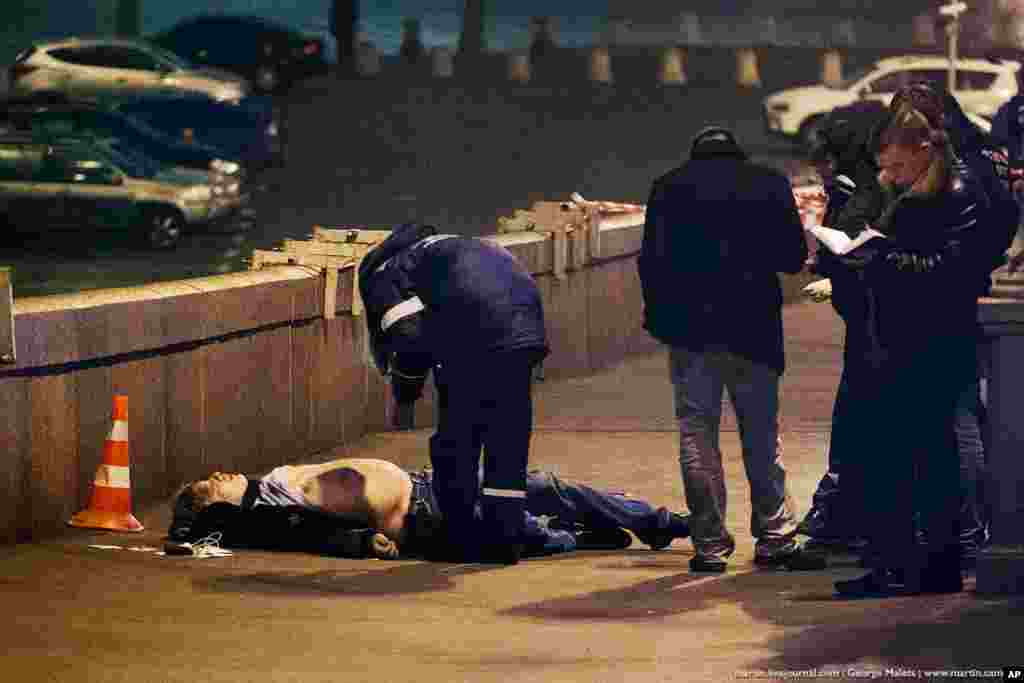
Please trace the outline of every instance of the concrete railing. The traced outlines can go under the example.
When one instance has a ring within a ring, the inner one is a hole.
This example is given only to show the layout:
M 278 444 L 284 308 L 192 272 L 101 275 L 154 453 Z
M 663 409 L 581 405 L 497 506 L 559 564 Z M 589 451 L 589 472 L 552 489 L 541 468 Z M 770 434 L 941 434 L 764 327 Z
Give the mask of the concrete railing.
M 275 266 L 261 270 L 130 288 L 15 300 L 16 362 L 0 364 L 0 543 L 29 541 L 56 533 L 75 512 L 86 506 L 111 422 L 111 396 L 122 393 L 128 397 L 132 491 L 135 508 L 169 496 L 181 483 L 219 470 L 255 472 L 322 453 L 390 425 L 388 387 L 364 354 L 365 322 L 351 315 L 352 270 L 343 271 L 337 281 L 336 318 L 324 319 L 325 277 L 307 267 Z M 641 295 L 635 260 L 643 230 L 637 219 L 618 226 L 597 221 L 600 255 L 580 240 L 533 232 L 493 236 L 531 269 L 542 291 L 552 353 L 544 365 L 547 377 L 585 374 L 657 345 L 641 329 Z M 418 426 L 433 424 L 432 390 L 417 409 Z M 561 278 L 552 273 L 558 262 L 556 243 L 563 247 Z
M 977 574 L 977 590 L 981 593 L 1024 593 L 1024 334 L 1024 273 L 1011 274 L 1001 269 L 994 276 L 993 298 L 981 299 L 979 317 L 990 347 L 990 370 L 987 388 L 987 403 L 989 436 L 986 457 L 987 472 L 986 502 L 991 512 L 991 545 L 983 550 L 978 559 Z

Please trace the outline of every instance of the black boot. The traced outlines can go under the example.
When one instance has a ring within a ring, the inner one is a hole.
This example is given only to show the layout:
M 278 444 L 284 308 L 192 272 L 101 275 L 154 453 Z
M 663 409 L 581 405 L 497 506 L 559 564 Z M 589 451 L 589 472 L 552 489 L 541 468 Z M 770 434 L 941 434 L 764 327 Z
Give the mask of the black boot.
M 690 516 L 673 512 L 669 512 L 669 527 L 636 533 L 639 540 L 654 550 L 661 550 L 667 547 L 676 539 L 684 539 L 690 536 Z
M 876 569 L 856 579 L 837 581 L 833 584 L 839 597 L 851 599 L 875 597 L 885 597 L 904 594 L 906 591 L 902 576 L 897 572 L 885 569 Z

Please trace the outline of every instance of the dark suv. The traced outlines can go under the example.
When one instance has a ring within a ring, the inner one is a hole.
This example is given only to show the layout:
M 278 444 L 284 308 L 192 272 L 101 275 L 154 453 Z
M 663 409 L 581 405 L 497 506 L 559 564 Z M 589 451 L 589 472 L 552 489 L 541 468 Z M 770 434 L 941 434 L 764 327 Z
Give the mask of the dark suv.
M 80 101 L 25 97 L 0 100 L 0 129 L 54 136 L 87 135 L 103 138 L 114 138 L 142 152 L 147 156 L 167 165 L 204 169 L 233 166 L 238 171 L 237 159 L 230 158 L 213 148 L 198 144 L 186 144 L 128 115 L 101 105 Z
M 283 90 L 304 77 L 326 71 L 322 39 L 314 36 L 305 36 L 285 26 L 257 17 L 213 14 L 198 16 L 184 20 L 167 31 L 148 37 L 151 41 L 198 66 L 216 67 L 247 77 L 258 92 L 269 93 Z

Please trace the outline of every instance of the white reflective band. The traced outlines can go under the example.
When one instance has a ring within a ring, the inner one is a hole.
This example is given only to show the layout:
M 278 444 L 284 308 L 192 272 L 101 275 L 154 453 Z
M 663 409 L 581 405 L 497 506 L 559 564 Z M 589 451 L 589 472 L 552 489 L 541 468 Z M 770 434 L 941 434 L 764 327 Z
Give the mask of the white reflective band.
M 114 441 L 128 441 L 129 434 L 128 433 L 128 426 L 127 421 L 114 420 L 109 440 Z
M 111 488 L 130 488 L 130 468 L 124 466 L 100 465 L 96 472 L 94 481 L 95 485 Z
M 422 302 L 418 296 L 414 296 L 391 308 L 384 314 L 381 324 L 382 331 L 386 332 L 388 328 L 401 319 L 417 313 L 421 311 L 425 308 Z
M 425 238 L 422 240 L 414 244 L 412 248 L 424 248 L 440 241 L 457 237 L 457 235 L 449 234 L 440 234 Z
M 836 181 L 849 187 L 856 187 L 856 183 L 848 176 L 842 174 L 835 177 Z
M 483 495 L 487 496 L 505 498 L 526 498 L 526 490 L 497 489 L 484 487 L 482 491 Z

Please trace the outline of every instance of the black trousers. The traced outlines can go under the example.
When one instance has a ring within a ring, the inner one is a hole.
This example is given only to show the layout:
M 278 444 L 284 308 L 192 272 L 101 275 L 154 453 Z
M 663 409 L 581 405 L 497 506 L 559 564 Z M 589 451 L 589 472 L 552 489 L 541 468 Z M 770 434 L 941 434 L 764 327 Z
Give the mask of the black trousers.
M 434 489 L 447 524 L 449 539 L 470 553 L 504 546 L 514 553 L 522 544 L 526 495 L 526 479 L 532 424 L 532 373 L 542 354 L 534 350 L 493 353 L 474 358 L 447 360 L 435 370 L 438 405 L 438 427 L 430 442 L 430 454 L 434 477 Z M 484 482 L 479 481 L 481 450 L 484 457 Z M 477 519 L 475 512 L 478 501 L 481 514 Z
M 842 486 L 846 493 L 855 497 L 863 516 L 864 528 L 877 567 L 910 570 L 959 565 L 960 465 L 955 424 L 958 400 L 975 377 L 973 339 L 964 344 L 945 343 L 890 356 L 881 366 L 849 379 L 862 409 L 857 411 L 861 421 L 859 456 L 843 463 Z M 925 542 L 919 545 L 918 523 Z

